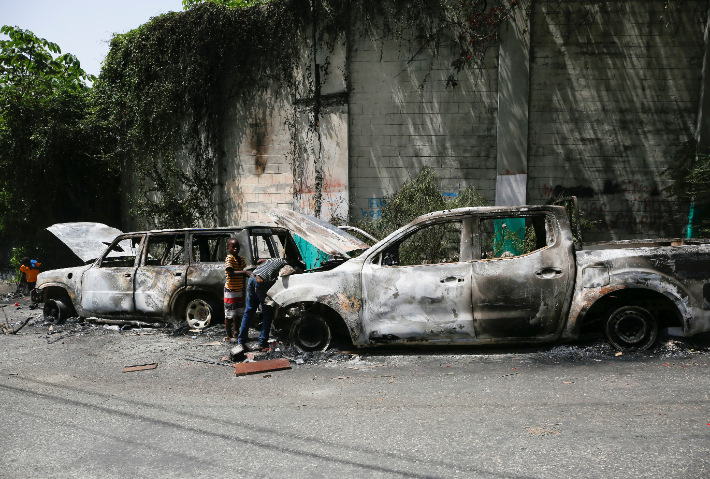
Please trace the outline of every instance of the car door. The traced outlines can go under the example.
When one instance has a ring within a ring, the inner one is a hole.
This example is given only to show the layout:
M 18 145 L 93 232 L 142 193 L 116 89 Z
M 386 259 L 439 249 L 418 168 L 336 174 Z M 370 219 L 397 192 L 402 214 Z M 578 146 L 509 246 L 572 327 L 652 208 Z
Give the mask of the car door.
M 419 228 L 398 239 L 367 260 L 363 267 L 362 279 L 363 293 L 363 327 L 366 337 L 373 341 L 422 340 L 433 342 L 471 341 L 475 339 L 471 302 L 471 217 L 446 220 Z
M 573 270 L 571 245 L 566 245 L 562 240 L 559 224 L 552 214 L 544 212 L 520 212 L 522 213 L 478 217 L 476 241 L 474 248 L 476 259 L 472 262 L 474 323 L 477 337 L 481 339 L 500 338 L 550 338 L 557 333 L 560 323 L 560 316 L 570 289 Z
M 94 266 L 86 271 L 82 280 L 82 308 L 86 311 L 94 314 L 123 315 L 135 314 L 134 297 L 134 277 L 138 258 L 144 238 L 143 234 L 136 235 L 124 235 L 117 237 L 97 261 Z
M 175 292 L 186 284 L 187 255 L 186 242 L 187 235 L 183 232 L 174 233 L 148 234 L 146 241 L 146 246 L 143 250 L 140 263 L 135 274 L 135 307 L 137 312 L 143 315 L 166 315 L 170 313 L 169 301 Z

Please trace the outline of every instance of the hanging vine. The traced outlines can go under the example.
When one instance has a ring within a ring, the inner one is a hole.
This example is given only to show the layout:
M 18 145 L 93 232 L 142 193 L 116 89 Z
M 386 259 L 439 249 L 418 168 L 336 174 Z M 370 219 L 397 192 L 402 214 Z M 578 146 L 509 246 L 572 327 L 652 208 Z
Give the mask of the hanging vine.
M 105 156 L 120 160 L 133 175 L 130 213 L 147 227 L 212 225 L 217 222 L 215 197 L 218 161 L 223 152 L 223 122 L 226 106 L 236 101 L 244 105 L 276 86 L 288 96 L 302 89 L 299 73 L 304 69 L 302 47 L 308 43 L 307 34 L 313 21 L 312 10 L 314 3 L 318 13 L 315 41 L 332 52 L 336 42 L 347 32 L 352 35 L 369 35 L 373 31 L 380 32 L 382 38 L 400 39 L 414 31 L 424 49 L 441 49 L 444 36 L 455 53 L 450 84 L 455 87 L 455 75 L 463 69 L 480 65 L 487 48 L 495 42 L 498 27 L 518 5 L 517 1 L 470 0 L 458 1 L 436 0 L 273 0 L 265 4 L 232 8 L 220 2 L 187 1 L 188 10 L 160 15 L 135 30 L 114 36 L 95 89 L 100 100 L 95 117 L 114 129 L 118 147 L 106 150 Z M 309 78 L 305 87 L 313 95 L 317 78 Z M 308 127 L 318 128 L 318 110 Z

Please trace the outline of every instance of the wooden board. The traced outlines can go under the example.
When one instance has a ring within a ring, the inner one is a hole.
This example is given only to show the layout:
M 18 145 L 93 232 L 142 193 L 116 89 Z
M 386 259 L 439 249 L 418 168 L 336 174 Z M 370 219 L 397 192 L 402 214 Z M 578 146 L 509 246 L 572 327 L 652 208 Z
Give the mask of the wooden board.
M 247 363 L 235 364 L 235 376 L 241 376 L 279 370 L 292 369 L 289 360 L 282 358 L 277 359 Z
M 127 372 L 137 371 L 144 370 L 148 370 L 157 368 L 158 363 L 153 363 L 155 364 L 150 364 L 134 366 L 125 367 L 122 372 L 124 373 Z

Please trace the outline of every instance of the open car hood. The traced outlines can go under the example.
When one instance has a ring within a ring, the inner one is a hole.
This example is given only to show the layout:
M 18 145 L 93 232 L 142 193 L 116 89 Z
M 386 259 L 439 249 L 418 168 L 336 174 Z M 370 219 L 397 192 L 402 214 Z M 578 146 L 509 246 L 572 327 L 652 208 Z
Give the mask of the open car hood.
M 99 257 L 116 237 L 123 233 L 119 230 L 100 223 L 80 222 L 75 223 L 61 223 L 52 225 L 46 229 L 52 233 L 72 250 L 80 259 L 86 263 Z
M 274 208 L 267 213 L 276 223 L 292 231 L 325 253 L 332 255 L 348 256 L 348 252 L 356 250 L 366 249 L 370 247 L 355 237 L 321 219 L 311 216 L 280 208 Z

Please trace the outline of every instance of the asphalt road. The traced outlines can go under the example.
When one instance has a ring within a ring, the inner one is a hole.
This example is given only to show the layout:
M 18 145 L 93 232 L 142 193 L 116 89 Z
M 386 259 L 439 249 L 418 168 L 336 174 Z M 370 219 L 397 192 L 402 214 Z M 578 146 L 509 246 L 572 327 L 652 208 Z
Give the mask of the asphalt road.
M 267 374 L 235 378 L 232 368 L 185 360 L 186 355 L 219 360 L 228 347 L 210 344 L 222 339 L 219 329 L 197 336 L 172 336 L 162 331 L 111 331 L 99 326 L 69 324 L 51 331 L 39 321 L 16 334 L 0 336 L 0 477 L 18 478 L 133 477 L 247 478 L 376 477 L 452 477 L 511 478 L 584 477 L 710 478 L 710 354 L 672 341 L 645 355 L 618 355 L 599 341 L 539 348 L 392 349 L 360 351 L 344 360 L 322 360 Z M 125 366 L 158 362 L 155 370 L 121 373 Z

